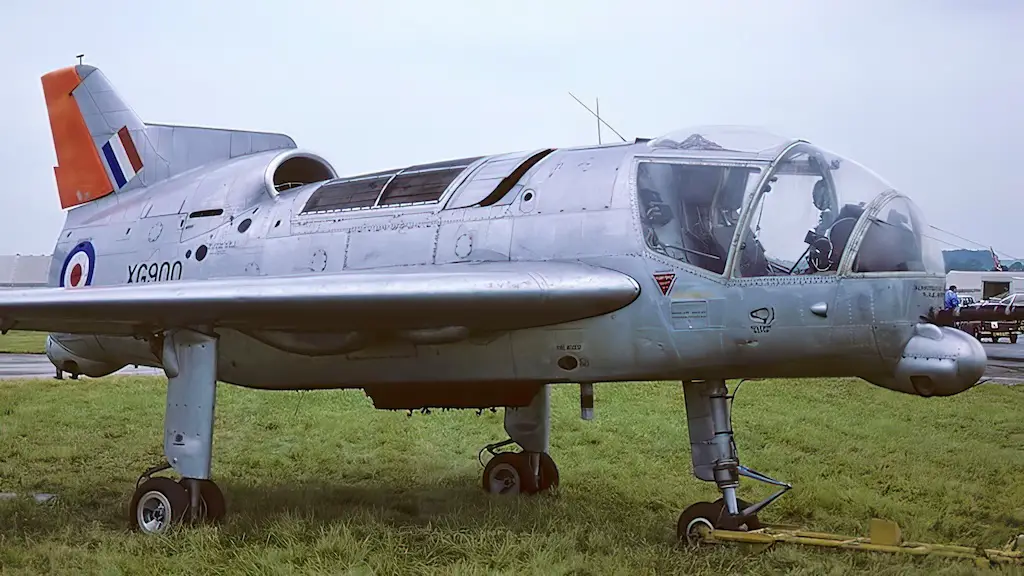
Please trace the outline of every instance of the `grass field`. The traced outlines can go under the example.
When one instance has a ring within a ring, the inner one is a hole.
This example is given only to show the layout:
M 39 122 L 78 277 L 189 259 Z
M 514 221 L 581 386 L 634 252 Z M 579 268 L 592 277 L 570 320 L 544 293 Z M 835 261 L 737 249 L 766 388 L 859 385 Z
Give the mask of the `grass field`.
M 555 387 L 552 453 L 561 471 L 561 489 L 549 496 L 507 500 L 482 494 L 476 452 L 483 444 L 504 438 L 500 413 L 451 412 L 428 415 L 375 411 L 361 391 L 286 393 L 219 387 L 213 474 L 229 498 L 226 523 L 151 538 L 126 531 L 126 505 L 138 473 L 162 460 L 163 383 L 155 377 L 114 377 L 100 380 L 0 381 L 0 491 L 58 493 L 59 500 L 42 506 L 28 500 L 0 501 L 0 573 L 205 574 L 419 573 L 484 574 L 727 574 L 752 573 L 841 574 L 857 571 L 879 574 L 976 574 L 971 562 L 788 547 L 755 554 L 736 547 L 687 550 L 673 547 L 677 514 L 692 501 L 717 498 L 716 490 L 691 475 L 682 393 L 676 383 L 597 385 L 596 421 L 578 419 L 578 392 L 571 386 Z M 873 515 L 898 521 L 906 539 L 1000 548 L 1024 527 L 1024 387 L 983 386 L 953 398 L 923 399 L 886 391 L 857 380 L 747 382 L 740 390 L 733 417 L 741 458 L 745 464 L 796 486 L 761 515 L 764 521 L 800 523 L 811 529 L 863 534 Z M 750 500 L 768 493 L 766 488 L 745 480 L 740 492 Z
M 47 333 L 43 332 L 28 332 L 12 330 L 5 335 L 0 335 L 0 353 L 18 353 L 25 354 L 36 353 L 41 354 L 45 352 L 45 344 Z

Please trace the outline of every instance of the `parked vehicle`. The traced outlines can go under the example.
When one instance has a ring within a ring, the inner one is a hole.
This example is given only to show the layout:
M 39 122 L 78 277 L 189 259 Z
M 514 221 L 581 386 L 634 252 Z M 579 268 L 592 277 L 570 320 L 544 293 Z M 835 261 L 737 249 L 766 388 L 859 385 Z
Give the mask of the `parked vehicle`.
M 994 343 L 998 342 L 1000 338 L 1007 338 L 1011 344 L 1015 344 L 1020 336 L 1024 331 L 1024 322 L 1013 320 L 987 321 L 971 321 L 959 323 L 959 329 L 972 335 L 980 341 L 987 338 Z M 979 309 L 1009 312 L 1015 309 L 1024 309 L 1024 293 L 1013 293 L 996 300 L 989 300 L 975 303 L 971 297 L 961 297 L 961 308 L 968 307 L 975 310 Z M 971 299 L 970 304 L 965 301 Z

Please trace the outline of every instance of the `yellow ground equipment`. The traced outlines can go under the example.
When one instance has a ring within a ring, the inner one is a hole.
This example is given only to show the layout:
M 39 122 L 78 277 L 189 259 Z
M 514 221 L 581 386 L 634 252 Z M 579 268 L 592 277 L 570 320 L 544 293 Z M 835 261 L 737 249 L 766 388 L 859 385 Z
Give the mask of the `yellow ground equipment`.
M 904 542 L 898 525 L 894 522 L 874 518 L 870 524 L 869 536 L 865 538 L 799 530 L 797 527 L 785 525 L 765 525 L 757 530 L 741 531 L 714 529 L 703 523 L 695 523 L 685 540 L 692 544 L 743 543 L 766 549 L 779 542 L 845 549 L 908 554 L 923 556 L 939 556 L 972 559 L 979 567 L 1003 564 L 1024 565 L 1024 535 L 1020 535 L 1002 549 L 987 549 L 962 546 Z

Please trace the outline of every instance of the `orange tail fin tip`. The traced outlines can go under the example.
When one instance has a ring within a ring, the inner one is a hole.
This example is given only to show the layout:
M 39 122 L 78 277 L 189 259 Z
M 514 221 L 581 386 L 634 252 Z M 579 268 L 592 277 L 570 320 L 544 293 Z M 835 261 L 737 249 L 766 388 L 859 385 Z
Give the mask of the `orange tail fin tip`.
M 50 72 L 41 77 L 57 161 L 54 171 L 61 205 L 65 209 L 88 202 L 107 195 L 114 191 L 114 186 L 108 176 L 73 93 L 82 80 L 74 66 Z M 134 158 L 129 157 L 133 166 L 138 156 L 137 151 Z

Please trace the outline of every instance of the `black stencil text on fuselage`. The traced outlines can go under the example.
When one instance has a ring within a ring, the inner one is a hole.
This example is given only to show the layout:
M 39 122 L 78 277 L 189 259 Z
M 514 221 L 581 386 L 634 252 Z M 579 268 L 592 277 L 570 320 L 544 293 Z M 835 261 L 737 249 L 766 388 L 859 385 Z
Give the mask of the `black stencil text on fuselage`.
M 135 283 L 158 282 L 177 280 L 181 280 L 183 269 L 183 265 L 181 261 L 164 261 L 160 262 L 141 263 L 133 265 L 128 265 L 128 272 L 127 283 L 131 284 Z

